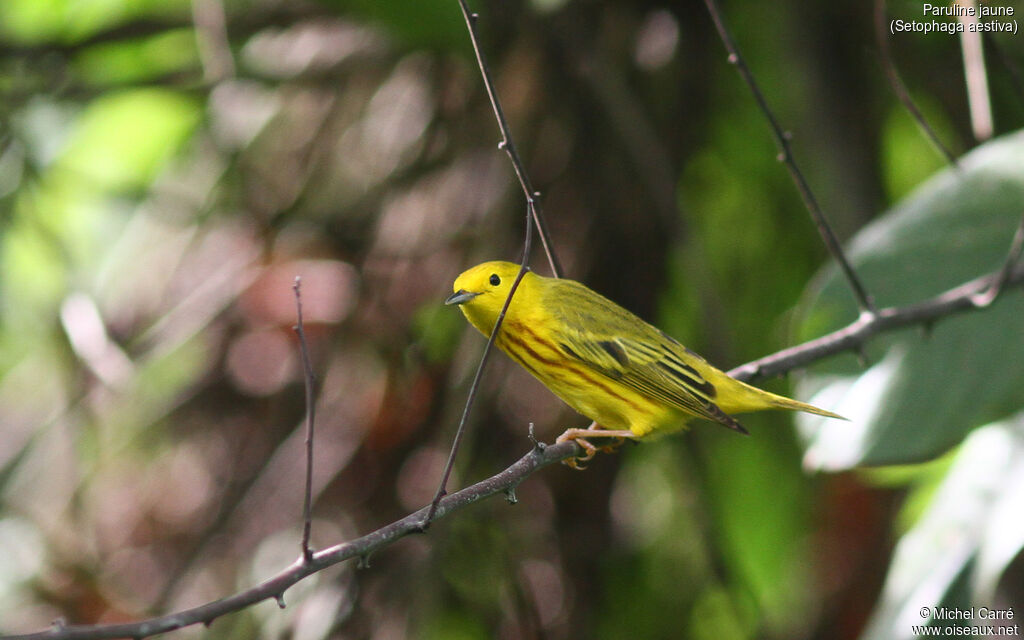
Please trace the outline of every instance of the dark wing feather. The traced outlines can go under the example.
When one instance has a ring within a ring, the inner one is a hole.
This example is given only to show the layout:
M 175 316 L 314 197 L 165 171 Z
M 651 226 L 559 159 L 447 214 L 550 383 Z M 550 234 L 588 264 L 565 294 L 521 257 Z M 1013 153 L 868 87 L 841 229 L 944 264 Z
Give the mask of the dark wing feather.
M 607 377 L 679 410 L 717 422 L 742 433 L 748 433 L 737 421 L 723 412 L 714 402 L 716 388 L 685 360 L 697 356 L 659 330 L 599 295 L 571 281 L 562 281 L 560 304 L 547 304 L 548 310 L 558 314 L 558 322 L 551 325 L 558 327 L 554 339 L 565 354 Z

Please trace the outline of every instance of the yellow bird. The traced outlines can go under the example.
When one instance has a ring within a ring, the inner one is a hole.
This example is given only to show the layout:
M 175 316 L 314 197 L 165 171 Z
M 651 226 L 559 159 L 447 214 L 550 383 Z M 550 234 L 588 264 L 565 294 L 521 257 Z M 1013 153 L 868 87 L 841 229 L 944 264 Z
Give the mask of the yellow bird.
M 496 345 L 575 410 L 594 421 L 589 429 L 568 429 L 557 441 L 574 440 L 587 451 L 581 461 L 591 460 L 597 449 L 587 438 L 638 439 L 680 430 L 693 417 L 708 419 L 742 433 L 748 433 L 730 414 L 770 409 L 787 409 L 844 419 L 835 413 L 752 387 L 727 375 L 659 329 L 577 281 L 539 276 L 527 271 L 517 289 L 496 338 Z M 486 336 L 490 335 L 520 267 L 510 262 L 494 261 L 480 264 L 462 273 L 454 282 L 454 292 L 445 303 L 458 305 L 471 324 Z

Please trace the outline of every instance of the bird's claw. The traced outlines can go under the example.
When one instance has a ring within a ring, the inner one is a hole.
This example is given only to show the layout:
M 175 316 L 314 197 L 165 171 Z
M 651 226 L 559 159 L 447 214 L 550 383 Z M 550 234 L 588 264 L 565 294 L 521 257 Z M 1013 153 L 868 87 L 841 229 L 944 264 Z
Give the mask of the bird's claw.
M 574 442 L 584 450 L 584 454 L 563 460 L 563 464 L 575 470 L 581 471 L 587 468 L 581 463 L 586 463 L 593 459 L 596 455 L 598 448 L 585 439 L 574 432 L 582 430 L 573 429 L 569 429 L 556 439 L 556 444 L 563 442 L 570 441 Z
M 567 430 L 556 439 L 556 444 L 562 442 L 573 441 L 585 451 L 583 455 L 563 460 L 563 464 L 575 470 L 583 470 L 587 468 L 580 463 L 587 463 L 594 458 L 598 451 L 609 453 L 615 452 L 627 439 L 637 437 L 629 431 L 606 431 L 594 423 L 587 429 L 572 428 Z M 598 447 L 591 443 L 588 438 L 601 437 L 613 439 L 610 444 Z

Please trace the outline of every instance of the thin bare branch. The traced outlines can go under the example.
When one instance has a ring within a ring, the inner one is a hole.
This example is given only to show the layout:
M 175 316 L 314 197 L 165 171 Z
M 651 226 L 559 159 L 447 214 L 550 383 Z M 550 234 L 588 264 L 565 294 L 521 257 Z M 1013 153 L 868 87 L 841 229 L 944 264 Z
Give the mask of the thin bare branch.
M 367 558 L 374 552 L 409 534 L 420 532 L 429 507 L 424 508 L 355 540 L 337 545 L 314 553 L 309 561 L 301 557 L 284 570 L 256 586 L 225 598 L 186 610 L 133 623 L 105 625 L 55 625 L 46 631 L 25 635 L 7 636 L 4 640 L 93 640 L 125 638 L 140 639 L 197 624 L 208 624 L 223 615 L 239 611 L 264 600 L 273 599 L 283 606 L 283 595 L 288 588 L 312 574 L 345 560 Z M 573 442 L 547 446 L 539 444 L 508 468 L 493 476 L 443 498 L 437 506 L 435 517 L 442 517 L 496 494 L 506 494 L 539 469 L 554 463 L 580 454 L 581 450 Z
M 897 97 L 913 118 L 929 141 L 939 150 L 951 165 L 959 169 L 960 165 L 956 157 L 948 147 L 942 142 L 937 133 L 929 124 L 913 100 L 897 69 L 889 42 L 888 19 L 886 9 L 886 0 L 875 0 L 874 14 L 875 22 L 875 35 L 881 57 L 882 65 L 890 85 Z
M 285 590 L 306 577 L 329 566 L 351 558 L 365 559 L 374 552 L 409 534 L 424 531 L 424 523 L 438 519 L 495 494 L 513 495 L 515 487 L 538 470 L 553 463 L 581 455 L 583 450 L 571 441 L 545 446 L 533 438 L 531 425 L 530 437 L 534 448 L 510 467 L 491 477 L 440 499 L 436 507 L 428 506 L 360 538 L 313 553 L 308 562 L 301 557 L 288 568 L 260 584 L 229 597 L 187 610 L 130 624 L 65 626 L 57 625 L 46 631 L 29 635 L 9 636 L 4 640 L 86 640 L 120 638 L 143 638 L 199 623 L 208 624 L 222 615 L 238 611 L 263 600 L 275 599 L 282 604 Z M 909 305 L 882 309 L 872 316 L 865 315 L 847 327 L 812 341 L 789 348 L 733 369 L 728 374 L 745 382 L 753 377 L 779 375 L 845 351 L 859 352 L 870 338 L 878 334 L 913 325 L 929 326 L 941 319 L 957 313 L 985 308 L 974 302 L 974 297 L 989 288 L 995 280 L 1003 280 L 1002 290 L 1024 284 L 1024 266 L 1017 264 L 1004 279 L 1001 275 L 1005 269 L 974 279 L 927 300 Z M 1017 263 L 1024 243 L 1024 224 L 1016 233 L 1012 256 Z
M 315 385 L 316 379 L 312 366 L 305 334 L 302 310 L 301 287 L 301 278 L 296 276 L 293 287 L 296 304 L 297 322 L 294 328 L 298 336 L 305 383 L 306 425 L 305 445 L 306 449 L 306 463 L 303 517 L 303 529 L 301 545 L 303 559 L 308 562 L 312 559 L 312 551 L 309 545 L 311 534 L 311 510 L 312 488 L 313 452 L 315 415 Z
M 291 586 L 308 576 L 327 567 L 352 558 L 361 559 L 411 533 L 422 532 L 431 510 L 430 505 L 355 540 L 333 546 L 313 554 L 309 561 L 300 558 L 289 567 L 260 584 L 231 596 L 190 609 L 130 624 L 55 626 L 46 631 L 27 635 L 9 636 L 4 640 L 91 640 L 121 638 L 143 638 L 199 623 L 207 624 L 226 614 L 239 611 L 255 603 L 272 598 L 283 604 L 283 594 Z M 960 312 L 982 309 L 971 299 L 1000 278 L 1000 271 L 977 278 L 925 301 L 901 307 L 880 309 L 874 317 L 865 316 L 845 328 L 804 344 L 795 346 L 736 368 L 727 373 L 737 379 L 748 380 L 757 376 L 779 375 L 844 351 L 859 352 L 874 335 L 912 325 L 931 325 L 943 318 Z M 546 446 L 533 440 L 531 427 L 532 450 L 508 468 L 493 476 L 442 498 L 434 510 L 430 520 L 436 520 L 495 494 L 510 495 L 521 482 L 545 466 L 582 454 L 583 450 L 571 441 Z M 1019 263 L 1005 279 L 1003 289 L 1024 284 L 1024 268 Z M 1019 230 L 1015 240 L 1015 247 L 1023 242 L 1024 231 Z
M 534 201 L 528 201 L 524 245 L 520 268 L 488 339 L 469 390 L 464 408 L 442 476 L 439 486 L 421 524 L 423 531 L 427 529 L 435 516 L 441 500 L 446 492 L 446 486 L 453 468 L 456 456 L 465 432 L 465 427 L 480 384 L 485 366 L 508 309 L 522 279 L 528 270 L 527 265 L 532 244 L 532 228 L 531 219 L 534 213 Z
M 485 57 L 480 47 L 476 30 L 477 14 L 470 12 L 464 0 L 458 0 L 463 15 L 485 87 L 502 136 L 499 147 L 504 149 L 509 157 L 524 193 L 527 205 L 526 225 L 523 251 L 520 270 L 511 288 L 486 344 L 471 385 L 460 421 L 444 468 L 439 486 L 421 524 L 423 531 L 428 528 L 434 517 L 447 486 L 461 442 L 465 433 L 465 427 L 480 384 L 485 366 L 512 299 L 527 269 L 532 243 L 532 225 L 536 225 L 554 277 L 561 277 L 562 272 L 537 201 L 538 194 L 534 190 L 513 143 L 510 130 L 494 86 Z
M 838 263 L 852 290 L 858 305 L 862 312 L 871 313 L 875 311 L 874 304 L 870 295 L 850 264 L 840 244 L 822 211 L 810 187 L 795 161 L 789 142 L 790 134 L 783 130 L 768 104 L 753 75 L 740 53 L 735 40 L 726 26 L 723 16 L 715 0 L 703 0 L 728 53 L 729 62 L 735 66 L 750 90 L 756 102 L 768 121 L 779 151 L 779 158 L 786 166 L 830 254 Z
M 991 33 L 985 32 L 984 42 L 987 48 L 995 53 L 999 62 L 1008 73 L 1011 86 L 1019 101 L 1024 102 L 1024 75 L 1015 59 L 1010 56 Z
M 496 92 L 486 59 L 480 46 L 476 27 L 477 15 L 469 10 L 465 0 L 458 0 L 465 20 L 478 66 L 502 136 L 499 148 L 504 149 L 511 161 L 538 230 L 552 273 L 556 277 L 562 277 L 563 272 L 559 262 L 542 212 L 537 201 L 540 194 L 534 189 L 513 142 L 509 126 Z
M 860 353 L 869 339 L 877 334 L 913 325 L 930 326 L 940 319 L 961 312 L 983 309 L 991 303 L 977 302 L 976 298 L 987 291 L 996 282 L 1001 282 L 999 290 L 1024 283 L 1024 269 L 1018 265 L 1003 276 L 1005 269 L 979 277 L 924 301 L 900 307 L 883 308 L 872 314 L 864 314 L 857 320 L 843 328 L 806 343 L 794 346 L 735 368 L 727 373 L 736 379 L 747 381 L 755 377 L 780 375 L 838 353 L 849 351 Z M 1018 230 L 1015 240 L 1017 258 L 1020 253 L 1019 247 L 1024 231 Z

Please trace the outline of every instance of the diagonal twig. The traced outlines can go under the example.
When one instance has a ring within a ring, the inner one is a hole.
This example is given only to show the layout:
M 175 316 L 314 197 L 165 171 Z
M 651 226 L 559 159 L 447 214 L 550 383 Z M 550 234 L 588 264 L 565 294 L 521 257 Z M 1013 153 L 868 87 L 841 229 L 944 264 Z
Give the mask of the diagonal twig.
M 493 346 L 512 300 L 523 278 L 528 270 L 527 264 L 532 242 L 532 231 L 531 216 L 535 213 L 534 204 L 531 200 L 527 205 L 526 228 L 523 253 L 519 272 L 514 280 L 486 344 L 468 393 L 467 398 L 446 463 L 439 486 L 421 524 L 422 530 L 426 530 L 431 523 L 446 492 L 446 488 L 460 444 L 465 433 L 465 427 L 478 390 L 486 363 L 493 350 Z
M 1018 64 L 1005 50 L 989 32 L 984 32 L 984 42 L 986 47 L 990 50 L 994 52 L 999 62 L 1008 73 L 1011 87 L 1019 102 L 1024 102 L 1024 74 Z
M 494 112 L 502 137 L 499 146 L 509 156 L 535 223 L 553 275 L 562 278 L 563 272 L 559 262 L 542 212 L 537 201 L 540 193 L 535 191 L 515 147 L 508 124 L 496 92 L 486 59 L 479 44 L 476 28 L 477 14 L 470 11 L 465 0 L 458 0 L 466 23 L 474 53 L 480 70 L 484 85 Z
M 875 35 L 881 57 L 882 65 L 890 85 L 897 97 L 916 122 L 921 130 L 933 145 L 947 160 L 954 168 L 961 169 L 958 160 L 949 148 L 942 142 L 937 133 L 929 124 L 926 119 L 913 100 L 897 69 L 891 49 L 889 38 L 889 33 L 886 27 L 888 23 L 886 12 L 886 0 L 875 0 L 874 12 L 875 30 Z
M 314 431 L 315 419 L 315 375 L 311 363 L 304 328 L 301 293 L 301 278 L 296 276 L 293 287 L 296 304 L 297 322 L 294 329 L 298 336 L 305 383 L 306 421 L 306 435 L 305 439 L 306 457 L 305 486 L 303 512 L 303 531 L 301 543 L 303 558 L 307 563 L 312 557 L 312 551 L 309 545 L 311 534 L 311 506 Z
M 197 624 L 209 625 L 218 618 L 266 600 L 276 600 L 281 607 L 284 603 L 284 591 L 307 577 L 328 567 L 353 558 L 364 559 L 374 552 L 410 534 L 420 532 L 428 507 L 417 511 L 357 539 L 314 552 L 308 561 L 301 557 L 288 567 L 260 584 L 227 597 L 185 610 L 137 622 L 100 625 L 64 625 L 56 622 L 49 630 L 31 634 L 4 636 L 4 640 L 107 640 L 125 638 L 140 639 Z M 493 476 L 443 498 L 436 509 L 436 517 L 442 517 L 496 494 L 508 492 L 541 468 L 582 453 L 575 443 L 566 442 L 548 446 L 536 444 L 531 451 L 509 467 Z
M 740 53 L 735 40 L 727 28 L 722 14 L 715 0 L 704 0 L 713 22 L 728 53 L 728 61 L 735 66 L 750 90 L 756 102 L 768 121 L 779 152 L 779 158 L 786 166 L 831 256 L 837 261 L 852 290 L 861 312 L 868 314 L 875 312 L 874 302 L 849 262 L 835 234 L 824 215 L 810 187 L 795 161 L 789 142 L 790 134 L 784 131 L 770 108 L 753 75 Z
M 800 368 L 829 356 L 848 351 L 859 352 L 870 338 L 878 334 L 913 325 L 930 326 L 940 319 L 957 313 L 980 310 L 989 306 L 996 296 L 987 302 L 977 300 L 978 296 L 985 295 L 998 283 L 997 294 L 1009 287 L 1024 284 L 1024 268 L 1015 264 L 1021 253 L 1021 245 L 1024 241 L 1024 224 L 1015 235 L 1014 250 L 1010 254 L 1011 259 L 999 271 L 981 276 L 926 300 L 900 307 L 882 308 L 872 315 L 865 315 L 845 327 L 808 342 L 785 349 L 773 354 L 737 367 L 727 372 L 732 377 L 744 381 L 757 377 L 775 376 Z
M 465 0 L 458 0 L 465 21 L 479 69 L 502 136 L 499 147 L 505 150 L 509 157 L 524 193 L 527 205 L 523 252 L 519 271 L 489 336 L 468 393 L 467 398 L 442 475 L 438 488 L 421 524 L 423 531 L 430 526 L 446 489 L 465 430 L 469 414 L 474 403 L 486 363 L 513 297 L 527 271 L 532 242 L 532 231 L 535 223 L 554 277 L 561 277 L 562 272 L 537 201 L 538 193 L 534 191 L 531 183 L 514 145 L 509 127 L 494 86 L 485 57 L 480 47 L 476 30 L 477 14 L 470 12 Z

